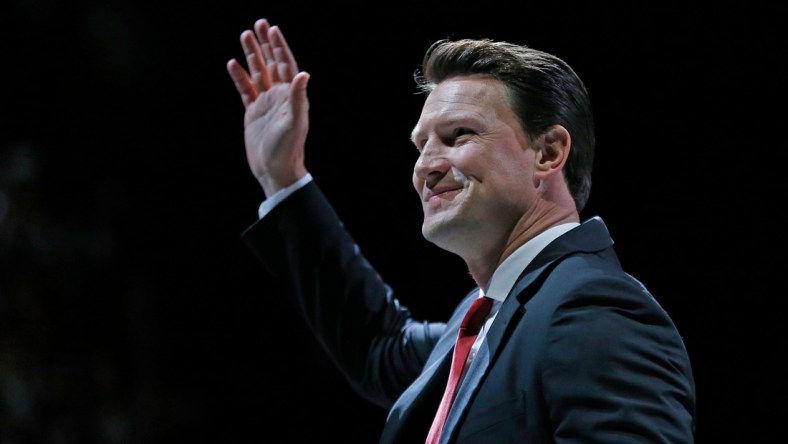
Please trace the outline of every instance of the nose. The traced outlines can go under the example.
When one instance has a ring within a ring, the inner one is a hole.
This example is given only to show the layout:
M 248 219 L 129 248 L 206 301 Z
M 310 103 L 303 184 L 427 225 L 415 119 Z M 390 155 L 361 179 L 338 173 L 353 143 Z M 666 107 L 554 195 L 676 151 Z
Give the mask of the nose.
M 451 167 L 450 162 L 440 148 L 428 143 L 421 152 L 414 166 L 414 184 L 418 181 L 426 181 L 429 187 L 431 182 L 436 182 L 448 172 Z

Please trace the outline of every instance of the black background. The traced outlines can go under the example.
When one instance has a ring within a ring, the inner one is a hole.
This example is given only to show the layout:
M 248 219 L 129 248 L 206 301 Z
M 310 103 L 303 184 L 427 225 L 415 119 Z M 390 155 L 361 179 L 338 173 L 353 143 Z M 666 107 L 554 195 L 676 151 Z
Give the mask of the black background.
M 11 0 L 0 9 L 3 81 L 0 124 L 0 439 L 4 443 L 312 442 L 376 442 L 387 413 L 352 392 L 288 304 L 276 301 L 269 278 L 240 240 L 240 233 L 253 222 L 263 194 L 248 170 L 243 147 L 243 108 L 224 67 L 230 57 L 243 58 L 238 36 L 261 16 L 282 27 L 302 69 L 310 72 L 311 125 L 306 164 L 372 263 L 418 317 L 447 317 L 455 301 L 473 285 L 461 261 L 422 240 L 420 206 L 409 181 L 416 153 L 407 139 L 421 109 L 411 77 L 429 43 L 444 37 L 488 37 L 526 44 L 557 54 L 572 65 L 588 86 L 596 116 L 598 144 L 594 187 L 584 218 L 600 214 L 608 225 L 626 269 L 646 284 L 675 320 L 692 358 L 698 393 L 698 442 L 770 442 L 784 423 L 785 372 L 777 367 L 785 354 L 783 320 L 785 235 L 780 228 L 784 203 L 785 101 L 785 15 L 776 7 L 747 2 L 689 6 L 682 3 L 543 3 L 482 2 L 472 6 L 402 2 L 353 7 L 334 3 L 317 6 L 254 2 L 80 2 Z

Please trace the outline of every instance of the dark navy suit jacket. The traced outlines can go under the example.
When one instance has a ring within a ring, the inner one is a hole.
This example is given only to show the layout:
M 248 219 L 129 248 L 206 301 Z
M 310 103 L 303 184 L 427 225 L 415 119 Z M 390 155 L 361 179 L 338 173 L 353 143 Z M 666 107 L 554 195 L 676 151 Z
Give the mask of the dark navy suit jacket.
M 613 249 L 613 242 L 602 220 L 595 216 L 553 241 L 523 270 L 496 317 L 457 394 L 442 436 L 441 442 L 480 443 L 693 443 L 695 424 L 695 389 L 688 353 L 670 317 L 641 283 L 623 271 Z M 461 318 L 478 292 L 475 288 L 465 296 L 447 323 L 418 321 L 369 264 L 314 181 L 293 194 L 244 232 L 242 238 L 287 293 L 327 352 L 359 394 L 390 411 L 380 443 L 423 443 L 445 387 L 453 346 Z

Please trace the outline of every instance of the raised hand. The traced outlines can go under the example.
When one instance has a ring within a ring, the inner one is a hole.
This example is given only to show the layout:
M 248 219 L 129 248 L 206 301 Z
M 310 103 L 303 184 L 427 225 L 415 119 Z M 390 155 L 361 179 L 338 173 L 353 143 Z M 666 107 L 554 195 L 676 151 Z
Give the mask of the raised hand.
M 244 129 L 247 159 L 252 172 L 268 197 L 307 174 L 304 162 L 304 147 L 309 125 L 308 115 L 309 105 L 306 89 L 309 77 L 308 73 L 299 71 L 294 57 L 280 29 L 276 26 L 272 26 L 263 18 L 254 23 L 254 30 L 244 30 L 240 36 L 241 45 L 245 54 L 248 71 L 234 58 L 227 62 L 227 70 L 236 87 L 245 108 Z

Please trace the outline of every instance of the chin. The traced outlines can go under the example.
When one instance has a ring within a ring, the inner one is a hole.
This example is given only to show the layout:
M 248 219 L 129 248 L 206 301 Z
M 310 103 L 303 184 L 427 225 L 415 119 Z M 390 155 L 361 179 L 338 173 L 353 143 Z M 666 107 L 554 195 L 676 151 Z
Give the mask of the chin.
M 422 234 L 425 239 L 431 242 L 435 242 L 435 239 L 439 237 L 438 233 L 440 230 L 436 228 L 436 224 L 430 222 L 426 221 L 422 225 Z
M 422 236 L 428 241 L 443 249 L 451 251 L 451 239 L 456 236 L 451 235 L 457 231 L 453 219 L 442 217 L 433 216 L 432 218 L 425 218 L 425 221 L 422 226 Z

